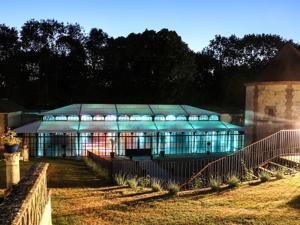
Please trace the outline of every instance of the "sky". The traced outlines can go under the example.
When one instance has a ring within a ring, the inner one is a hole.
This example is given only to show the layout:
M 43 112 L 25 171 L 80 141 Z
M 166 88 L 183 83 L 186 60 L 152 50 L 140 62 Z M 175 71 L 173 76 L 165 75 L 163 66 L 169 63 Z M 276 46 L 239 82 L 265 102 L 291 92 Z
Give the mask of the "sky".
M 201 51 L 215 35 L 219 34 L 224 36 L 228 36 L 234 34 L 240 37 L 246 34 L 258 33 L 277 34 L 287 39 L 292 39 L 296 42 L 300 43 L 300 0 L 104 0 L 33 0 L 0 0 L 0 23 L 20 29 L 23 23 L 30 19 L 55 19 L 61 22 L 78 23 L 84 28 L 87 34 L 92 27 L 100 28 L 113 37 L 125 36 L 133 32 L 138 33 L 142 32 L 146 29 L 152 29 L 158 31 L 163 28 L 167 28 L 171 30 L 175 30 L 189 46 L 193 51 Z

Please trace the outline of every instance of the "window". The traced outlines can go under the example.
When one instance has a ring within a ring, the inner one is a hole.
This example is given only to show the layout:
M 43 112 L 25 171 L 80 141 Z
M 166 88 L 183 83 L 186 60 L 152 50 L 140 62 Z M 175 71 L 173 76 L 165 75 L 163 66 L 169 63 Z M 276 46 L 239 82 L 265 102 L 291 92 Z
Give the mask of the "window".
M 186 116 L 182 115 L 180 115 L 176 117 L 176 120 L 181 121 L 186 121 L 187 120 Z
M 141 118 L 141 120 L 146 121 L 151 121 L 152 119 L 152 117 L 147 115 L 143 115 Z
M 119 116 L 119 121 L 125 121 L 129 120 L 129 116 L 125 115 L 121 115 L 123 116 Z
M 277 116 L 276 115 L 276 107 L 274 106 L 266 106 L 265 108 L 265 112 L 266 116 L 273 117 Z
M 200 115 L 199 118 L 199 120 L 208 120 L 209 119 L 207 115 Z
M 107 115 L 105 118 L 106 121 L 116 121 L 117 117 L 114 115 Z
M 90 115 L 82 115 L 81 118 L 82 121 L 91 121 L 92 120 L 92 116 Z
M 209 120 L 214 121 L 218 121 L 219 119 L 218 115 L 210 115 Z
M 80 118 L 76 115 L 70 115 L 72 116 L 68 116 L 68 120 L 73 121 L 78 121 L 79 119 Z
M 166 118 L 162 115 L 159 115 L 155 116 L 154 120 L 157 121 L 164 121 L 165 119 Z
M 51 115 L 46 115 L 48 116 L 43 116 L 43 120 L 49 121 L 54 120 L 55 120 L 55 117 Z
M 189 117 L 190 122 L 191 121 L 198 120 L 198 116 L 194 115 L 190 116 Z
M 166 120 L 171 121 L 177 120 L 175 119 L 177 118 L 173 115 L 167 115 L 166 118 Z
M 93 117 L 93 120 L 98 121 L 104 120 L 104 116 L 98 115 L 97 115 Z
M 56 120 L 60 121 L 65 120 L 67 120 L 67 117 L 62 115 L 60 116 L 56 116 L 55 119 Z

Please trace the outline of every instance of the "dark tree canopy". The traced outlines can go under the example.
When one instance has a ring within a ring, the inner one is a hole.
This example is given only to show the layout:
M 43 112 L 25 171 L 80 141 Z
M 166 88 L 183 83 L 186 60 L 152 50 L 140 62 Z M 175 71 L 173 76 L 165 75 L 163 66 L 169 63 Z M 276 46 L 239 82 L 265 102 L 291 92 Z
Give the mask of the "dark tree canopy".
M 142 33 L 132 33 L 125 37 L 112 38 L 100 28 L 92 28 L 87 34 L 79 24 L 67 24 L 53 20 L 30 20 L 25 22 L 20 31 L 0 23 L 0 97 L 10 99 L 29 108 L 39 108 L 54 107 L 74 103 L 96 102 L 111 103 L 176 103 L 211 106 L 244 108 L 244 82 L 259 80 L 259 72 L 275 55 L 284 44 L 290 43 L 299 49 L 299 46 L 290 40 L 288 41 L 277 35 L 255 34 L 246 35 L 241 38 L 235 36 L 225 37 L 217 35 L 202 52 L 194 53 L 175 31 L 164 29 L 157 32 L 152 30 L 146 30 Z

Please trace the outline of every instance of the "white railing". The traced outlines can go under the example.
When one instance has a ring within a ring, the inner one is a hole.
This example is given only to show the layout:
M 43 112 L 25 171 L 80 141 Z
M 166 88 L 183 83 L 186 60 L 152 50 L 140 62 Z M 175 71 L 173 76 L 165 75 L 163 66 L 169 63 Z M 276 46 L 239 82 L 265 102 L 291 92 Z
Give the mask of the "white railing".
M 209 163 L 193 176 L 184 184 L 183 183 L 182 188 L 187 188 L 198 178 L 202 179 L 203 183 L 208 182 L 208 180 L 212 178 L 216 178 L 225 181 L 229 177 L 233 175 L 238 177 L 242 177 L 245 172 L 245 168 L 249 169 L 253 169 L 258 167 L 268 161 L 280 156 L 289 155 L 293 155 L 300 154 L 300 130 L 282 130 L 277 132 L 238 151 Z

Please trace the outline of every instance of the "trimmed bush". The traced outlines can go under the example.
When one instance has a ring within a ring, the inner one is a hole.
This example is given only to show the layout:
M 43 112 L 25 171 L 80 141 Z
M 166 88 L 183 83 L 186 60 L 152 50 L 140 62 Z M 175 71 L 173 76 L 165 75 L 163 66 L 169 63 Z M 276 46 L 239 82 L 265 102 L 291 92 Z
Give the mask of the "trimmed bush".
M 163 190 L 160 180 L 156 179 L 152 179 L 151 186 L 152 191 L 157 192 L 159 192 Z
M 271 179 L 271 175 L 268 173 L 264 171 L 262 171 L 259 175 L 261 183 L 262 182 L 267 182 Z
M 136 177 L 132 177 L 132 178 L 127 179 L 127 183 L 131 189 L 135 190 L 136 192 L 138 185 L 138 181 Z
M 139 185 L 143 188 L 148 187 L 149 187 L 151 182 L 151 178 L 150 175 L 145 176 L 147 177 L 140 177 L 138 180 Z
M 180 190 L 180 186 L 176 183 L 174 182 L 170 182 L 168 185 L 168 191 L 170 195 L 177 195 Z
M 113 178 L 115 183 L 120 186 L 124 186 L 127 185 L 127 180 L 125 175 L 121 173 L 118 173 L 114 175 Z
M 203 184 L 201 178 L 197 178 L 199 177 L 195 178 L 194 182 L 192 186 L 192 189 L 199 189 L 203 187 Z
M 217 179 L 211 178 L 209 182 L 210 186 L 213 191 L 218 191 L 220 190 L 221 186 L 222 183 L 220 179 Z
M 285 169 L 282 168 L 275 171 L 275 177 L 278 179 L 283 179 L 285 174 Z
M 252 169 L 248 169 L 246 165 L 243 160 L 241 160 L 241 164 L 243 171 L 242 181 L 243 180 L 245 181 L 249 181 L 253 180 L 254 174 L 253 170 Z
M 231 176 L 230 178 L 229 176 L 228 182 L 228 186 L 231 188 L 235 188 L 239 186 L 240 182 L 240 180 L 235 176 Z

